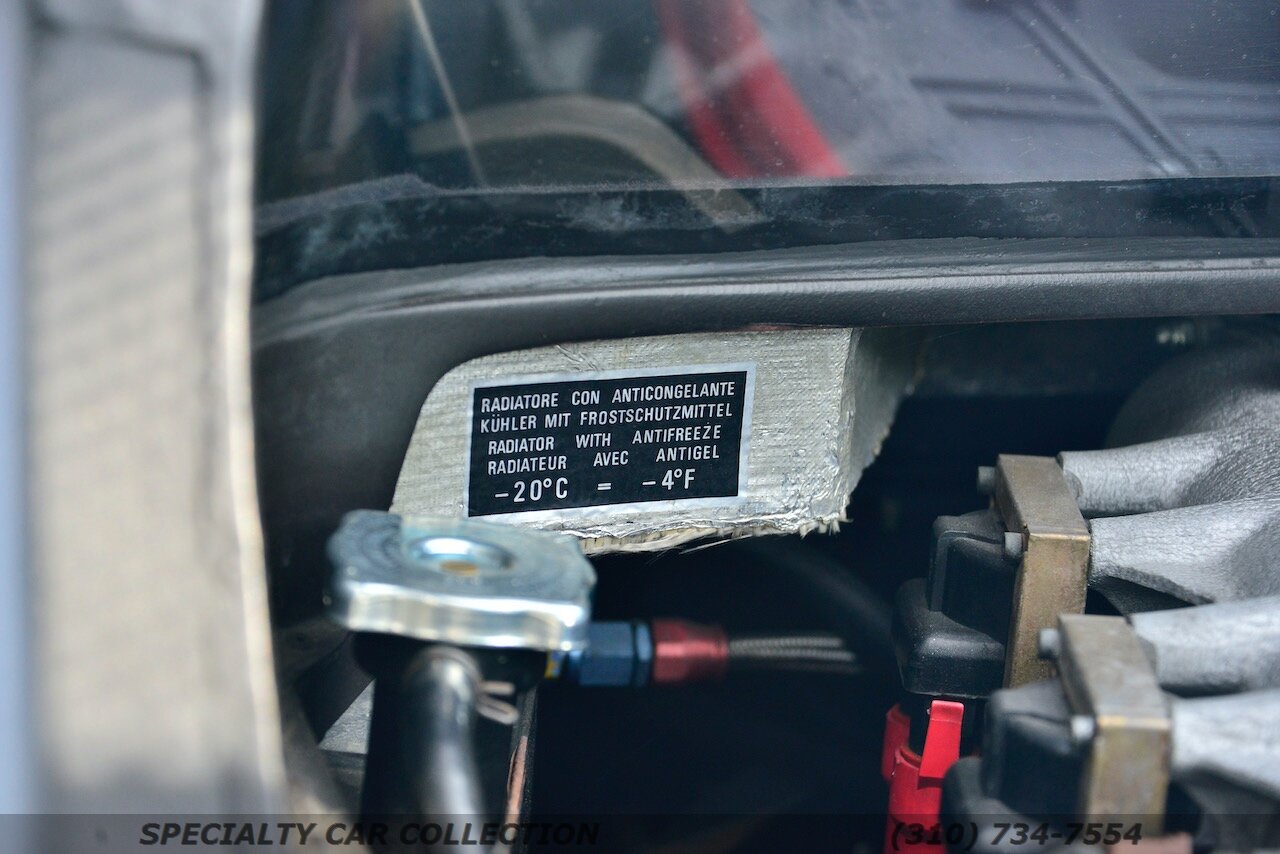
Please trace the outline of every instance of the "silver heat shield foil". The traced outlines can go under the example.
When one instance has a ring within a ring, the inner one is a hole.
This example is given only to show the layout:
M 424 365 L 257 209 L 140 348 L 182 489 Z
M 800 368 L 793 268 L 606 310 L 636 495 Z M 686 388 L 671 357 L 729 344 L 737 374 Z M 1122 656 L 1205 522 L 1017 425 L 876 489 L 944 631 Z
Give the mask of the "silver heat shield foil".
M 892 330 L 830 329 L 787 329 L 654 337 L 581 343 L 499 354 L 468 361 L 447 373 L 430 393 L 421 410 L 396 486 L 392 511 L 407 516 L 466 516 L 472 397 L 475 387 L 521 382 L 523 378 L 553 375 L 566 380 L 615 372 L 730 365 L 753 365 L 746 475 L 737 496 L 715 501 L 684 500 L 621 504 L 509 513 L 487 517 L 491 521 L 568 533 L 580 538 L 586 553 L 660 550 L 707 538 L 832 531 L 843 521 L 848 496 L 877 453 L 916 368 L 916 339 Z

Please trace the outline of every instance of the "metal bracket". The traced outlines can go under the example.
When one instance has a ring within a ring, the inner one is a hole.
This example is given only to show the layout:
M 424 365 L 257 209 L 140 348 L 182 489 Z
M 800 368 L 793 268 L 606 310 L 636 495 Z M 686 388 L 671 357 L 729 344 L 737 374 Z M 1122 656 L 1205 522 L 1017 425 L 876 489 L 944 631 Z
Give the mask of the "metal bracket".
M 1081 782 L 1079 809 L 1084 821 L 1101 821 L 1122 818 L 1127 822 L 1140 823 L 1144 837 L 1154 837 L 1161 832 L 1170 773 L 1170 713 L 1153 668 L 1131 626 L 1121 617 L 1065 614 L 1058 619 L 1057 666 L 1073 714 L 1073 732 L 1089 742 L 1090 750 Z
M 371 511 L 350 512 L 328 546 L 334 573 L 326 594 L 329 616 L 351 631 L 393 635 L 467 646 L 568 652 L 585 646 L 596 575 L 572 536 L 490 523 L 452 519 L 405 519 L 393 514 Z
M 1047 457 L 1002 455 L 996 460 L 994 502 L 1012 538 L 1008 548 L 1021 555 L 1006 650 L 1005 685 L 1011 687 L 1053 676 L 1051 665 L 1038 657 L 1037 642 L 1040 631 L 1054 626 L 1060 614 L 1078 614 L 1084 611 L 1089 559 L 1089 530 L 1057 461 Z

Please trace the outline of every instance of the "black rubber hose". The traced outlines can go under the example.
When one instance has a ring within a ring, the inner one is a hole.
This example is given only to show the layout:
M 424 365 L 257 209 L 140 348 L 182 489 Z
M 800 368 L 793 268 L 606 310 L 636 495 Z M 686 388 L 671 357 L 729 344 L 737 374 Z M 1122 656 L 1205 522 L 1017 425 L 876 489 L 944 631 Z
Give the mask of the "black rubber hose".
M 882 667 L 896 668 L 892 634 L 892 610 L 888 603 L 837 561 L 791 538 L 760 537 L 742 545 L 743 550 L 783 572 L 807 587 L 820 606 L 834 612 L 838 622 L 838 630 L 852 640 L 864 659 L 877 661 Z
M 479 669 L 472 657 L 459 649 L 443 646 L 429 646 L 410 661 L 403 675 L 400 738 L 403 759 L 422 817 L 430 819 L 484 821 L 487 814 L 484 806 L 474 745 L 475 727 L 481 680 Z

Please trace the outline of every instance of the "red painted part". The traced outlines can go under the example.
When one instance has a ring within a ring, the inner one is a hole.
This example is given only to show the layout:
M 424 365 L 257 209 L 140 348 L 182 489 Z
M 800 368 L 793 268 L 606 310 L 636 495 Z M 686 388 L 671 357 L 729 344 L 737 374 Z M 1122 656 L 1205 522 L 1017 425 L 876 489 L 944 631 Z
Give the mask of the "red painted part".
M 720 172 L 731 177 L 776 176 L 844 177 L 848 172 L 774 57 L 746 0 L 654 0 L 664 35 L 673 52 L 678 89 L 693 133 L 703 154 Z
M 716 170 L 729 177 L 748 177 L 757 174 L 755 169 L 738 150 L 728 130 L 723 126 L 717 109 L 701 83 L 702 71 L 695 65 L 693 48 L 687 36 L 682 0 L 656 0 L 656 6 L 666 40 L 671 50 L 678 93 L 684 106 L 687 121 L 702 153 Z
M 906 851 L 915 854 L 942 854 L 946 847 L 941 837 L 939 822 L 943 776 L 959 757 L 962 724 L 964 708 L 962 703 L 935 699 L 930 705 L 930 718 L 922 754 L 915 754 L 904 741 L 897 750 L 889 785 L 889 803 L 884 848 L 885 853 Z
M 898 749 L 906 743 L 909 736 L 910 726 L 910 719 L 899 705 L 894 705 L 886 715 L 885 733 L 882 746 L 881 765 L 881 776 L 887 783 L 892 777 Z
M 650 624 L 653 647 L 651 684 L 673 684 L 715 680 L 723 677 L 728 667 L 728 638 L 720 627 L 699 624 L 677 619 L 653 619 Z

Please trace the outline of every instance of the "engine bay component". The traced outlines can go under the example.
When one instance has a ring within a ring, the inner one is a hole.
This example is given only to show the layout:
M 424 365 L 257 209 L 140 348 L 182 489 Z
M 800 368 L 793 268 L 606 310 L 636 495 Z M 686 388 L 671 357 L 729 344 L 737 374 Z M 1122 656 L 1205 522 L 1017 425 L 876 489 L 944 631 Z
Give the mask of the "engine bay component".
M 1129 619 L 1134 631 L 1152 660 L 1160 684 L 1167 690 L 1183 695 L 1217 694 L 1280 688 L 1280 597 L 1260 597 L 1240 601 L 1131 614 Z
M 594 571 L 570 536 L 469 520 L 405 519 L 390 513 L 364 511 L 349 514 L 328 545 L 334 572 L 329 599 L 330 617 L 355 634 L 354 657 L 374 682 L 335 723 L 325 741 L 332 762 L 356 761 L 361 814 L 366 817 L 489 818 L 493 813 L 479 754 L 493 749 L 480 738 L 481 718 L 531 732 L 535 688 L 547 676 L 582 686 L 648 687 L 721 680 L 731 668 L 754 671 L 800 670 L 840 675 L 859 673 L 857 660 L 842 638 L 828 635 L 729 636 L 723 628 L 679 619 L 589 623 Z M 506 820 L 515 820 L 523 811 L 523 793 L 506 784 Z M 511 755 L 512 769 L 524 758 L 518 747 Z
M 1005 549 L 1020 560 L 1014 586 L 1006 652 L 1005 685 L 1017 685 L 1049 675 L 1047 667 L 1040 661 L 1036 647 L 1039 632 L 1050 627 L 1061 613 L 1078 613 L 1084 611 L 1089 557 L 1089 531 L 1057 462 L 1049 458 L 1001 455 L 995 468 L 994 501 L 1006 525 Z
M 0 488 L 0 751 L 5 850 L 91 852 L 160 846 L 349 848 L 370 853 L 588 848 L 637 854 L 820 851 L 941 853 L 1052 850 L 1195 854 L 1280 849 L 1280 166 L 1280 1 L 868 0 L 474 0 L 34 0 L 0 4 Z
M 1077 738 L 1088 738 L 1089 750 L 1081 780 L 1078 810 L 1084 821 L 1105 821 L 1121 816 L 1141 824 L 1146 834 L 1156 837 L 1162 829 L 1169 775 L 1171 723 L 1167 704 L 1151 664 L 1124 618 L 1081 614 L 1061 614 L 1057 628 L 1045 632 L 1073 714 L 1072 729 Z
M 719 680 L 734 671 L 785 671 L 853 675 L 862 671 L 858 658 L 842 638 L 828 634 L 730 635 L 721 627 L 672 618 L 655 618 L 649 621 L 594 622 L 589 628 L 586 648 L 568 653 L 557 669 L 558 678 L 583 686 L 638 687 L 685 684 Z
M 1217 696 L 1177 699 L 1170 704 L 1173 724 L 1172 775 L 1210 818 L 1221 850 L 1273 849 L 1280 833 L 1280 741 L 1277 737 L 1274 723 L 1280 713 L 1280 689 Z
M 1273 544 L 1280 544 L 1280 496 L 1220 502 L 1141 514 L 1092 519 L 1093 556 L 1090 567 L 1091 586 L 1109 598 L 1121 612 L 1140 611 L 1180 604 L 1201 604 L 1280 594 L 1280 577 L 1273 571 L 1276 559 Z
M 483 815 L 487 812 L 476 761 L 475 730 L 484 679 L 474 658 L 463 650 L 443 645 L 421 645 L 397 670 L 382 670 L 375 692 L 373 722 L 369 738 L 369 768 L 364 775 L 363 810 L 368 815 Z
M 916 348 L 910 336 L 854 329 L 776 330 L 590 342 L 502 354 L 469 361 L 442 377 L 424 403 L 397 484 L 392 510 L 403 514 L 486 518 L 500 515 L 502 522 L 574 534 L 588 552 L 659 550 L 704 537 L 833 530 L 843 519 L 847 498 L 886 435 L 896 407 L 910 380 Z
M 886 849 L 932 854 L 959 848 L 948 835 L 953 826 L 973 826 L 987 843 L 1006 819 L 1066 834 L 1075 825 L 1113 827 L 1124 842 L 1190 833 L 1199 847 L 1247 847 L 1274 836 L 1270 825 L 1277 753 L 1271 739 L 1255 737 L 1277 691 L 1273 597 L 1251 596 L 1268 590 L 1267 537 L 1253 537 L 1271 496 L 1260 473 L 1207 504 L 1172 499 L 1107 511 L 1083 498 L 1106 467 L 1068 466 L 1086 455 L 1103 463 L 1105 451 L 1046 455 L 1042 444 L 1037 456 L 996 454 L 996 465 L 979 471 L 978 492 L 991 498 L 986 510 L 934 518 L 929 575 L 900 585 L 893 617 L 893 653 L 902 682 L 875 702 L 880 710 L 892 704 L 878 758 L 889 796 L 879 807 Z M 431 640 L 385 621 L 360 623 L 354 658 L 374 680 L 371 703 L 352 703 L 324 739 L 329 766 L 359 768 L 362 810 L 439 813 L 483 790 L 478 810 L 513 795 L 480 771 L 479 756 L 506 751 L 511 720 L 534 732 L 527 716 L 537 696 L 541 715 L 653 713 L 665 694 L 700 703 L 759 689 L 764 671 L 854 676 L 870 688 L 878 675 L 880 607 L 844 607 L 826 635 L 811 631 L 840 569 L 822 557 L 837 539 L 766 537 L 680 555 L 594 555 L 603 573 L 632 572 L 632 595 L 607 594 L 601 622 L 584 609 L 573 647 L 529 640 L 496 643 L 482 632 Z M 745 402 L 761 395 L 760 360 L 732 362 L 726 349 L 710 360 L 666 369 L 591 364 L 586 371 L 480 379 L 468 384 L 466 426 L 487 418 L 533 418 L 518 409 L 598 393 L 599 403 L 567 412 L 614 411 L 603 403 L 614 396 L 679 398 L 706 392 L 735 413 L 718 422 L 739 441 L 717 460 L 754 460 L 762 436 Z M 524 527 L 523 512 L 495 512 L 468 491 L 477 446 L 474 433 L 459 444 L 470 456 L 457 504 L 482 518 L 418 520 L 382 513 L 356 514 L 377 521 L 376 545 L 353 548 L 346 525 L 331 544 L 337 590 L 347 564 L 371 554 L 410 567 L 409 576 L 437 573 L 483 591 L 486 571 L 508 565 L 481 545 L 509 536 L 555 540 L 585 564 L 580 548 L 594 541 Z M 1124 553 L 1142 557 L 1153 581 L 1119 597 L 1116 579 L 1098 578 L 1099 567 L 1121 551 L 1108 525 L 1212 508 L 1222 528 L 1198 553 L 1183 539 L 1184 560 L 1161 569 L 1135 537 Z M 767 606 L 724 612 L 724 584 L 652 566 L 723 564 L 744 596 L 766 581 L 803 597 L 805 611 L 780 620 Z M 1161 579 L 1194 578 L 1197 556 L 1212 564 L 1220 543 L 1235 555 L 1231 572 L 1213 570 L 1203 584 L 1234 584 L 1215 604 L 1181 607 L 1160 588 Z M 544 514 L 644 513 L 626 478 L 616 478 L 619 503 L 591 503 L 572 491 Z M 1246 405 L 1236 414 L 1235 431 L 1254 436 L 1267 407 Z M 448 713 L 469 726 L 445 732 L 423 711 L 448 699 Z M 686 611 L 673 585 L 702 583 L 709 596 Z M 467 772 L 456 791 L 426 785 L 450 778 L 438 757 Z M 788 585 L 807 576 L 775 566 L 782 555 L 824 582 Z M 1252 553 L 1262 557 L 1250 580 L 1239 568 Z M 1243 502 L 1263 509 L 1227 522 Z M 549 748 L 562 758 L 576 749 L 562 740 Z M 510 596 L 511 612 L 541 608 Z M 527 436 L 494 438 L 534 439 L 544 427 L 534 418 Z M 690 497 L 691 514 L 706 500 L 728 495 Z M 464 729 L 472 752 L 457 747 Z M 657 588 L 670 598 L 655 608 Z M 832 678 L 821 691 L 843 690 Z M 689 620 L 655 615 L 689 612 Z M 891 521 L 894 506 L 877 507 Z
M 1159 838 L 1160 821 L 1122 811 L 1091 818 L 1081 814 L 1081 790 L 1094 749 L 1095 730 L 1080 721 L 1059 680 L 1046 680 L 995 693 L 989 704 L 981 757 L 961 758 L 947 774 L 943 790 L 942 822 L 977 822 L 985 839 L 1004 823 L 1054 827 L 1062 840 L 1086 827 L 1117 827 L 1127 843 Z M 1280 691 L 1270 690 L 1218 696 L 1182 698 L 1166 694 L 1168 794 L 1164 807 L 1163 831 L 1193 834 L 1193 847 L 1232 851 L 1270 849 L 1277 833 L 1276 799 L 1280 797 L 1280 777 L 1276 772 L 1280 751 L 1270 733 L 1270 722 L 1280 706 Z M 1138 797 L 1144 784 L 1158 788 L 1161 779 L 1158 775 L 1130 780 Z M 1133 771 L 1149 767 L 1148 757 L 1137 757 Z
M 1280 594 L 1280 461 L 1276 456 L 1280 441 L 1280 350 L 1273 336 L 1251 335 L 1219 347 L 1192 353 L 1155 373 L 1133 395 L 1118 414 L 1106 449 L 1061 453 L 1062 465 L 1084 512 L 1091 518 L 1090 586 L 1102 592 L 1122 613 Z
M 571 537 L 465 520 L 406 520 L 393 514 L 366 511 L 349 514 L 331 539 L 329 549 L 334 572 L 328 600 L 331 618 L 357 635 L 355 657 L 375 682 L 367 739 L 368 748 L 361 793 L 362 813 L 374 816 L 488 816 L 475 736 L 477 714 L 508 724 L 519 722 L 520 708 L 494 695 L 527 696 L 546 671 L 546 652 L 579 650 L 585 645 L 595 573 Z
M 403 519 L 392 514 L 362 511 L 349 514 L 329 544 L 334 573 L 329 594 L 329 615 L 351 631 L 389 634 L 468 646 L 569 651 L 585 644 L 595 572 L 570 537 L 464 520 Z
M 911 721 L 896 706 L 887 717 L 886 737 L 881 760 L 882 775 L 889 786 L 884 848 L 885 853 L 904 851 L 920 854 L 936 854 L 944 849 L 945 836 L 928 834 L 921 838 L 904 838 L 902 829 L 911 826 L 930 828 L 938 826 L 943 792 L 942 785 L 947 773 L 959 758 L 963 743 L 965 710 L 964 703 L 944 700 L 932 700 L 927 708 L 927 726 L 918 753 L 913 747 L 910 737 Z
M 1059 559 L 1057 570 L 1072 568 L 1081 596 L 1074 608 L 1055 604 L 1051 590 L 1039 594 L 1041 606 L 1058 610 L 1057 627 L 1039 632 L 1038 653 L 1054 666 L 1039 680 L 992 691 L 995 661 L 1004 646 L 1013 657 L 1017 609 L 1008 564 L 1023 551 L 988 511 L 938 520 L 928 586 L 908 583 L 899 595 L 897 625 L 904 684 L 914 698 L 958 696 L 985 720 L 983 735 L 966 746 L 982 758 L 959 761 L 950 773 L 941 816 L 997 827 L 1006 819 L 1066 825 L 1091 822 L 1150 840 L 1167 829 L 1195 833 L 1195 845 L 1248 850 L 1275 838 L 1277 748 L 1260 716 L 1274 706 L 1277 682 L 1275 573 L 1276 467 L 1273 463 L 1277 390 L 1274 338 L 1248 335 L 1170 362 L 1135 391 L 1111 427 L 1111 449 L 1061 453 L 1058 482 L 1076 516 L 1084 560 Z M 1104 595 L 1090 610 L 1115 608 L 1121 615 L 1082 614 L 1084 570 L 1090 588 Z M 899 712 L 905 721 L 889 728 L 910 740 L 915 716 Z M 979 479 L 996 487 L 996 506 L 1001 509 L 999 468 Z M 995 592 L 994 609 L 983 611 L 982 591 Z M 1013 615 L 1004 622 L 1005 601 L 1013 604 Z

